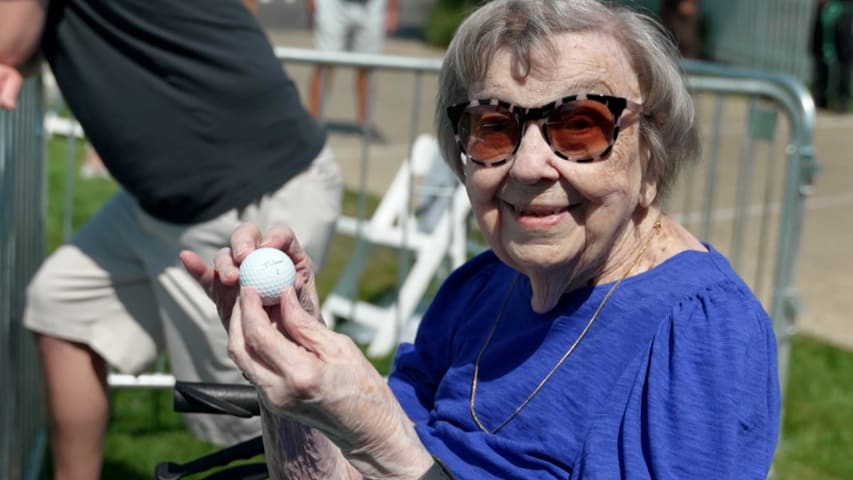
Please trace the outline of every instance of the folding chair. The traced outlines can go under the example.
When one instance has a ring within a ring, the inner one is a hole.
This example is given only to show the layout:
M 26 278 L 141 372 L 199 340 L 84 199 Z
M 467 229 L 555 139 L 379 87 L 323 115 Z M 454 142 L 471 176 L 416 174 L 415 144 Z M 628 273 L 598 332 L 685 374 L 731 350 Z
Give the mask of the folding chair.
M 443 161 L 435 138 L 422 134 L 414 141 L 409 159 L 402 164 L 372 216 L 367 220 L 344 216 L 338 220 L 337 231 L 355 238 L 363 247 L 357 247 L 330 294 L 325 299 L 321 309 L 326 322 L 332 327 L 340 318 L 348 321 L 347 327 L 355 331 L 355 336 L 366 331 L 368 336 L 367 355 L 373 357 L 385 356 L 392 352 L 399 342 L 413 338 L 420 316 L 420 309 L 431 282 L 442 275 L 442 266 L 454 268 L 462 264 L 466 257 L 466 221 L 470 207 L 464 188 Z M 411 257 L 412 265 L 406 268 L 395 299 L 385 305 L 363 301 L 356 298 L 356 288 L 367 257 L 364 251 L 373 246 L 384 246 L 399 250 L 401 255 Z

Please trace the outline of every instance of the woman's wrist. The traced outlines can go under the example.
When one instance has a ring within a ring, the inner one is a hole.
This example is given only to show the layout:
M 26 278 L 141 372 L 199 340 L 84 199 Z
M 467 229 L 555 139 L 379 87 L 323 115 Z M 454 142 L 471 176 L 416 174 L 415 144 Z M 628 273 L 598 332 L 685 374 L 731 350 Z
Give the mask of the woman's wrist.
M 261 413 L 266 462 L 272 479 L 282 478 L 321 479 L 335 478 L 346 479 L 361 479 L 361 475 L 347 460 L 336 445 L 317 429 L 306 426 L 291 418 L 274 413 L 261 402 Z
M 410 420 L 405 417 L 396 422 L 398 427 L 386 430 L 385 434 L 377 438 L 378 442 L 370 444 L 363 444 L 355 448 L 342 449 L 344 455 L 354 467 L 363 473 L 366 478 L 389 480 L 417 480 L 433 465 L 434 461 L 432 456 L 422 444 Z

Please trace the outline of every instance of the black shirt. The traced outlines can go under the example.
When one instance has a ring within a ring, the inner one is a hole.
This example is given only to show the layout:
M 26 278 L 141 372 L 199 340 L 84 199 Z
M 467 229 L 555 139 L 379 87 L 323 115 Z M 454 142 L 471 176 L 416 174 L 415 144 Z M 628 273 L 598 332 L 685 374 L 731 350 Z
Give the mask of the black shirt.
M 245 206 L 262 195 L 274 191 L 309 165 L 325 144 L 325 132 L 304 109 L 294 83 L 285 74 L 258 22 L 238 0 L 53 0 L 46 23 L 43 50 L 66 101 L 114 178 L 138 200 L 144 210 L 159 219 L 175 223 L 192 223 L 208 220 L 230 209 Z

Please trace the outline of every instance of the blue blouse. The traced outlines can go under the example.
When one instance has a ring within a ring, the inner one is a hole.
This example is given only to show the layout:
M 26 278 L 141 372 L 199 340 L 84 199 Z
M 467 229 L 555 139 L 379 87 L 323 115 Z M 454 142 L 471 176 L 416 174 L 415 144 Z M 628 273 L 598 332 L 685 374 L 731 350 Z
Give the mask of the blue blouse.
M 389 383 L 428 450 L 443 460 L 459 479 L 766 479 L 778 436 L 780 405 L 775 337 L 767 313 L 722 255 L 709 246 L 709 252 L 687 251 L 642 274 L 626 278 L 615 291 L 582 341 L 536 396 L 497 433 L 484 433 L 473 421 L 469 406 L 475 360 L 508 296 L 498 327 L 480 362 L 475 409 L 478 417 L 489 430 L 503 422 L 534 390 L 578 336 L 612 284 L 578 289 L 564 295 L 554 309 L 542 315 L 530 309 L 531 287 L 523 275 L 509 294 L 516 273 L 489 251 L 470 260 L 447 279 L 424 316 L 414 343 L 400 346 Z

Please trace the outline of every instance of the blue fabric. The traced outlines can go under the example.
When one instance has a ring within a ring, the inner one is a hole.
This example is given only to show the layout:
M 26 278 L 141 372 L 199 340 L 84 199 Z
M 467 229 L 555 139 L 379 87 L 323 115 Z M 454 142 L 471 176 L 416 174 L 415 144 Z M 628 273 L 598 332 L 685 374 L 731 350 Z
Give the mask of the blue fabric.
M 456 271 L 443 285 L 423 319 L 414 344 L 403 344 L 398 351 L 388 383 L 415 424 L 422 443 L 461 479 L 710 479 L 766 479 L 777 440 L 780 406 L 775 340 L 769 316 L 721 255 L 710 247 L 708 252 L 683 252 L 648 272 L 625 279 L 607 303 L 585 338 L 540 392 L 513 420 L 495 434 L 481 432 L 470 417 L 469 402 L 474 362 L 496 318 L 516 272 L 501 263 L 491 252 L 483 253 Z M 530 309 L 531 290 L 526 278 L 521 275 L 505 307 L 501 322 L 481 361 L 475 411 L 488 429 L 497 426 L 523 402 L 574 341 L 612 284 L 579 289 L 565 295 L 552 311 L 539 315 Z

